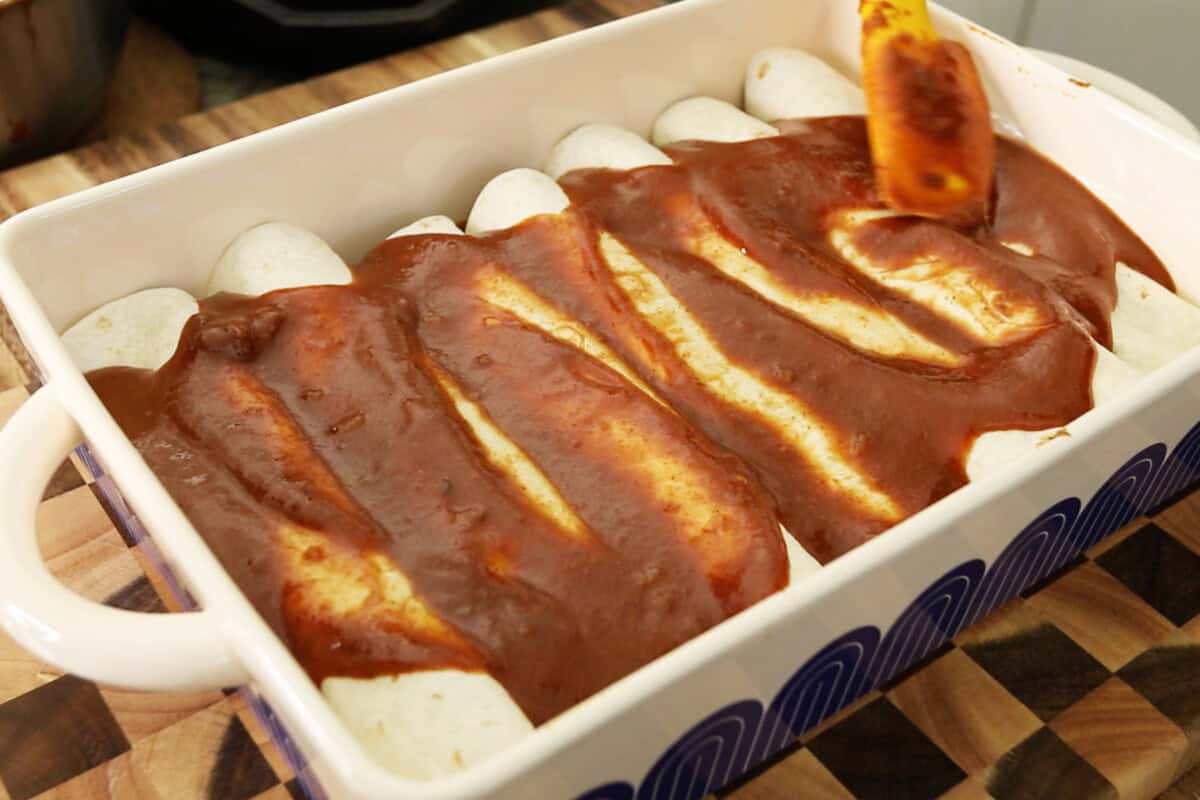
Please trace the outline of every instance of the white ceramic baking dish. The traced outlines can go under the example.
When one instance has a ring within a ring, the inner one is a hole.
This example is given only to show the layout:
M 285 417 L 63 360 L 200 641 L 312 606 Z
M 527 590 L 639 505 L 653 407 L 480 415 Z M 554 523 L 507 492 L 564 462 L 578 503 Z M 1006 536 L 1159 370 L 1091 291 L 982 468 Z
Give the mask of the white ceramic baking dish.
M 461 219 L 484 181 L 506 168 L 540 164 L 556 139 L 584 122 L 607 121 L 646 133 L 655 115 L 673 101 L 699 93 L 736 101 L 750 54 L 771 45 L 803 46 L 853 74 L 858 61 L 856 3 L 845 0 L 690 0 L 365 99 L 33 209 L 0 225 L 0 295 L 46 381 L 0 435 L 0 616 L 10 635 L 46 660 L 91 679 L 153 691 L 248 684 L 268 702 L 327 794 L 360 798 L 696 798 L 726 783 L 1108 533 L 1200 476 L 1200 351 L 1153 373 L 1125 396 L 1082 418 L 1040 453 L 946 498 L 807 579 L 708 632 L 551 721 L 510 749 L 467 773 L 425 784 L 397 779 L 367 758 L 297 664 L 244 598 L 73 366 L 54 332 L 104 302 L 153 285 L 199 290 L 210 266 L 235 234 L 275 218 L 309 227 L 351 261 L 403 222 L 438 211 Z M 1159 252 L 1187 297 L 1200 300 L 1200 227 L 1193 223 L 1200 177 L 1200 147 L 950 13 L 935 9 L 936 24 L 974 50 L 997 113 L 1101 196 Z M 101 607 L 73 595 L 54 581 L 38 557 L 33 518 L 44 486 L 61 459 L 84 439 L 202 610 L 187 614 L 143 615 Z

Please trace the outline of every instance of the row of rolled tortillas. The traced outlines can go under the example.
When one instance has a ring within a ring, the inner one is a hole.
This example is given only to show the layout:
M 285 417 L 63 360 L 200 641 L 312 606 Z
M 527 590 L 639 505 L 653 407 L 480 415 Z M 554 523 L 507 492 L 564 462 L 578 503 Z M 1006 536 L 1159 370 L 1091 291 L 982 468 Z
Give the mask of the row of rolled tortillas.
M 671 162 L 660 146 L 687 139 L 734 141 L 777 135 L 770 120 L 865 113 L 860 87 L 814 57 L 798 50 L 773 49 L 758 54 L 747 68 L 744 110 L 711 98 L 690 98 L 662 112 L 652 131 L 653 144 L 631 132 L 606 125 L 587 125 L 569 134 L 551 151 L 542 171 L 518 169 L 498 175 L 480 192 L 463 233 L 447 216 L 426 217 L 399 230 L 392 237 L 428 233 L 471 235 L 508 228 L 534 215 L 560 213 L 570 203 L 555 179 L 573 169 L 592 167 L 624 169 Z M 329 678 L 320 689 L 354 735 L 381 764 L 406 778 L 432 778 L 465 769 L 514 743 L 533 728 L 500 684 L 486 674 L 440 670 L 369 679 Z M 1116 354 L 1099 347 L 1092 389 L 1097 403 L 1104 403 L 1145 372 L 1200 343 L 1200 311 L 1122 264 L 1117 267 L 1119 302 L 1112 319 Z M 62 337 L 81 370 L 121 365 L 157 369 L 174 353 L 185 321 L 199 309 L 195 298 L 177 288 L 149 289 L 108 304 L 78 321 Z M 351 271 L 326 243 L 310 232 L 282 223 L 267 223 L 240 235 L 213 268 L 206 292 L 257 295 L 282 288 L 351 282 Z M 827 304 L 817 308 L 793 308 L 829 334 L 866 349 L 923 346 L 895 321 L 862 314 L 859 309 Z M 972 480 L 1034 449 L 1050 432 L 1009 431 L 986 434 L 975 443 L 967 462 Z M 718 248 L 711 253 L 714 265 L 772 301 L 788 302 L 774 293 L 768 273 L 744 255 Z M 931 299 L 952 312 L 970 315 L 976 311 L 950 287 L 927 286 Z M 793 581 L 818 568 L 816 562 L 785 532 Z M 634 257 L 617 253 L 624 263 Z

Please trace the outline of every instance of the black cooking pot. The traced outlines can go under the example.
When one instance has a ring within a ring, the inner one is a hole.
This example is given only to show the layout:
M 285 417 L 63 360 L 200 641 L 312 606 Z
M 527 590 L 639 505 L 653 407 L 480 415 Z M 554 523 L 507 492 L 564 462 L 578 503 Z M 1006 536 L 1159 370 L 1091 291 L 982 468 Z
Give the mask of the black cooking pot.
M 129 16 L 126 0 L 0 0 L 0 168 L 41 156 L 67 146 L 96 115 L 106 96 L 110 78 L 124 39 Z
M 211 0 L 204 2 L 179 2 L 175 0 L 135 0 L 137 12 L 170 31 L 192 49 L 241 64 L 278 67 L 301 74 L 313 74 L 377 57 L 554 4 L 554 0 Z

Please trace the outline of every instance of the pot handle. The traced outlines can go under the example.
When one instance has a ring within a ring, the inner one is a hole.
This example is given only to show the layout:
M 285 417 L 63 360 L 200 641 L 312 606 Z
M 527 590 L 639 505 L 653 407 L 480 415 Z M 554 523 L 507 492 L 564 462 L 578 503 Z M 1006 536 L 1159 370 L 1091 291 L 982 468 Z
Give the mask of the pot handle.
M 0 625 L 15 641 L 38 657 L 59 668 L 100 683 L 143 690 L 186 691 L 237 686 L 248 682 L 248 676 L 211 610 L 180 613 L 143 613 L 112 608 L 79 596 L 58 582 L 46 567 L 39 550 L 34 522 L 45 489 L 63 460 L 84 440 L 81 431 L 63 406 L 52 383 L 37 390 L 0 431 Z

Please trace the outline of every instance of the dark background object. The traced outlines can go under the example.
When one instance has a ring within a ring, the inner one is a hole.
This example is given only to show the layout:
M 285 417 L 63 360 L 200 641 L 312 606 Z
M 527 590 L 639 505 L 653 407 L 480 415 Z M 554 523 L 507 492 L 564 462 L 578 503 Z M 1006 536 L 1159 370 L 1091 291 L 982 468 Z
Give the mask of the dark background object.
M 126 0 L 19 0 L 14 3 L 0 3 L 0 168 L 49 153 L 69 143 L 98 113 L 106 97 L 109 81 L 124 39 L 129 18 Z
M 176 0 L 134 0 L 136 12 L 170 32 L 194 53 L 265 71 L 282 80 L 295 80 L 391 53 L 554 4 L 554 0 L 210 0 L 206 2 L 180 2 Z

